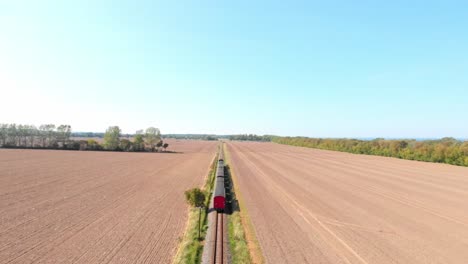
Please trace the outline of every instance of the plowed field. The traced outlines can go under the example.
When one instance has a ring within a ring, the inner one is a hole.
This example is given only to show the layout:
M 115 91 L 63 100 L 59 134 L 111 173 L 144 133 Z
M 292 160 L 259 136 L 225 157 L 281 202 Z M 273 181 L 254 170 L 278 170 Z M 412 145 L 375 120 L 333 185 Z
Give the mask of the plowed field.
M 170 150 L 182 152 L 177 154 L 165 153 L 136 153 L 36 150 L 12 150 L 0 149 L 0 263 L 167 263 L 171 261 L 186 222 L 187 208 L 183 192 L 189 188 L 201 185 L 216 151 L 217 142 L 187 141 L 170 141 Z
M 238 179 L 238 184 L 267 263 L 457 263 L 468 263 L 468 168 L 442 164 L 427 163 L 389 158 L 303 148 L 267 143 L 248 143 L 232 142 L 227 144 L 232 163 L 232 167 Z

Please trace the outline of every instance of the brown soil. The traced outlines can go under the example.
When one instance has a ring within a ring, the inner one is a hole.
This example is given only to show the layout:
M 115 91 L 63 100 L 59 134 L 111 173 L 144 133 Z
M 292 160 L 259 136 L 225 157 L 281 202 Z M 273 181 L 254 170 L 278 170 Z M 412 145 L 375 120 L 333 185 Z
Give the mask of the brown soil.
M 267 143 L 252 143 L 230 142 L 228 146 L 233 169 L 237 177 L 240 190 L 251 218 L 262 250 L 267 263 L 468 263 L 468 168 L 438 164 L 303 148 Z
M 173 141 L 170 148 L 182 154 L 98 152 L 43 150 L 10 150 L 0 149 L 0 263 L 170 263 L 187 220 L 187 207 L 183 193 L 186 189 L 201 185 L 216 151 L 217 142 L 189 141 Z

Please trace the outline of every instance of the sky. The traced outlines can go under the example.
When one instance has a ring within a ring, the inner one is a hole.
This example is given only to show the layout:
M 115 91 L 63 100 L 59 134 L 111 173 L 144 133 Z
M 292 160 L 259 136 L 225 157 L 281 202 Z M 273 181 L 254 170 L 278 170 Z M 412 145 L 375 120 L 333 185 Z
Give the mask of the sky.
M 163 133 L 199 133 L 230 134 L 247 133 L 319 137 L 378 137 L 433 138 L 450 136 L 468 139 L 468 1 L 460 1 L 173 1 L 0 1 L 0 123 L 43 124 L 71 124 L 73 131 L 103 131 L 109 126 L 118 124 L 126 134 L 151 126 L 159 127 Z

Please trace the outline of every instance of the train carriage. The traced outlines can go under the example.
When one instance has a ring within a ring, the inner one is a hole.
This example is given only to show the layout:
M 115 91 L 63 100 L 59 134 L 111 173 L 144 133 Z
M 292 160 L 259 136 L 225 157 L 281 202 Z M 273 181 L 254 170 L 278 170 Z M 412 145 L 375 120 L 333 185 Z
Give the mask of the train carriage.
M 217 177 L 216 181 L 214 198 L 213 202 L 213 206 L 215 210 L 220 211 L 224 211 L 225 207 L 225 192 L 224 181 L 224 177 Z
M 218 161 L 216 173 L 215 188 L 214 192 L 213 205 L 214 209 L 218 211 L 224 211 L 225 207 L 225 186 L 224 179 L 225 181 L 224 168 L 224 162 L 223 157 L 224 156 L 220 155 Z

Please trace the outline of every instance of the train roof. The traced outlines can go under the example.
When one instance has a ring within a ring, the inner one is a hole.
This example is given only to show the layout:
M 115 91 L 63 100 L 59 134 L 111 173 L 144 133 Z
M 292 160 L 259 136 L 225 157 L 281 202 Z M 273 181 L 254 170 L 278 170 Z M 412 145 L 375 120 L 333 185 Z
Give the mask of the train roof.
M 218 165 L 216 173 L 217 178 L 218 177 L 222 177 L 226 176 L 224 174 L 224 166 L 221 165 L 221 166 Z
M 224 163 L 223 161 L 219 161 L 217 165 L 216 172 L 216 176 L 218 177 L 222 176 L 220 177 L 224 177 Z
M 224 177 L 218 177 L 220 178 L 216 178 L 215 189 L 214 194 L 215 198 L 217 196 L 221 196 L 225 197 L 225 190 L 224 181 Z

